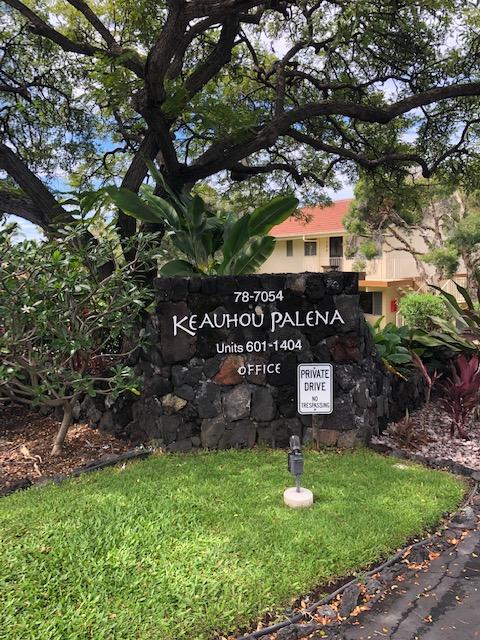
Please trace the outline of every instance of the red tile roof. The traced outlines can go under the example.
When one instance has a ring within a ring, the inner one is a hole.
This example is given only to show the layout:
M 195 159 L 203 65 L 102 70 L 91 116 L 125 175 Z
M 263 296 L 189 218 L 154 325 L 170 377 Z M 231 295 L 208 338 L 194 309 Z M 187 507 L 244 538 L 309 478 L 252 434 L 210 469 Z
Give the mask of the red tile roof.
M 321 233 L 337 232 L 341 232 L 345 231 L 342 221 L 346 214 L 353 199 L 345 199 L 334 202 L 331 206 L 305 208 L 301 210 L 303 214 L 308 216 L 309 223 L 294 217 L 290 217 L 282 223 L 272 228 L 269 234 L 275 237 L 298 236 L 306 235 L 311 236 Z

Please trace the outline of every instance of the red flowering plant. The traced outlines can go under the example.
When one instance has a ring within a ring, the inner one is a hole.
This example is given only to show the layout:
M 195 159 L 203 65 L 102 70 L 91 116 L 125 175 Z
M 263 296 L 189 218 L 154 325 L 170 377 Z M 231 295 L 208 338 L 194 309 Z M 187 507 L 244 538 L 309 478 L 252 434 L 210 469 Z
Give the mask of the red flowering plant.
M 459 436 L 468 440 L 468 435 L 466 430 L 469 417 L 479 402 L 480 386 L 480 380 L 479 357 L 474 355 L 468 359 L 466 355 L 462 354 L 457 357 L 453 366 L 451 375 L 442 385 L 444 396 L 441 401 L 444 409 L 451 419 L 451 436 L 454 437 L 456 430 Z

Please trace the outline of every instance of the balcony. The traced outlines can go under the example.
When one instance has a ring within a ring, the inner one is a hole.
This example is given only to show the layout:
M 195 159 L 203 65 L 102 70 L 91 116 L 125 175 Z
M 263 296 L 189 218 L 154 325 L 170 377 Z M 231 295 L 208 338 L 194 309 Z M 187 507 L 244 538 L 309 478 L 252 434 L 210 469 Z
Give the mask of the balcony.
M 328 257 L 325 261 L 325 259 L 321 260 L 321 267 L 324 272 L 331 271 L 344 271 L 344 257 Z

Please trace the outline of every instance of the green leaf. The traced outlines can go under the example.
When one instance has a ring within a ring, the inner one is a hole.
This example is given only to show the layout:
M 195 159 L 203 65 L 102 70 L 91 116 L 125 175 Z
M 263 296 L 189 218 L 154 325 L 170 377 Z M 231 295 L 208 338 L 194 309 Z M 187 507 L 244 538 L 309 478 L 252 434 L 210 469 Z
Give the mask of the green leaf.
M 249 228 L 250 216 L 247 214 L 243 216 L 232 225 L 226 229 L 224 237 L 223 254 L 225 266 L 244 246 L 250 237 Z
M 201 272 L 188 262 L 180 259 L 176 259 L 164 264 L 160 270 L 161 276 L 188 276 L 197 275 Z
M 204 217 L 205 211 L 205 204 L 203 200 L 199 195 L 195 195 L 189 208 L 193 225 L 194 230 L 201 228 Z
M 396 364 L 405 364 L 411 362 L 411 358 L 410 354 L 399 353 L 396 353 L 388 355 L 387 359 L 391 362 L 392 362 Z
M 233 259 L 225 273 L 238 275 L 245 274 L 255 273 L 258 269 L 272 253 L 275 246 L 275 239 L 270 236 L 266 236 L 254 241 L 235 259 Z
M 111 199 L 125 214 L 147 223 L 158 223 L 163 221 L 161 215 L 159 215 L 158 211 L 149 206 L 136 194 L 128 189 L 115 187 L 107 187 L 106 190 Z
M 469 310 L 474 310 L 474 305 L 472 300 L 466 288 L 455 282 L 454 283 L 458 290 L 464 298 L 468 306 Z
M 292 196 L 277 196 L 267 203 L 254 210 L 250 217 L 250 223 L 249 228 L 251 236 L 263 235 L 268 233 L 275 225 L 279 224 L 285 220 L 295 211 L 298 206 L 298 200 Z
M 152 193 L 148 189 L 142 186 L 141 191 L 143 196 L 160 220 L 169 224 L 172 228 L 176 228 L 178 225 L 178 214 L 175 208 L 166 200 Z

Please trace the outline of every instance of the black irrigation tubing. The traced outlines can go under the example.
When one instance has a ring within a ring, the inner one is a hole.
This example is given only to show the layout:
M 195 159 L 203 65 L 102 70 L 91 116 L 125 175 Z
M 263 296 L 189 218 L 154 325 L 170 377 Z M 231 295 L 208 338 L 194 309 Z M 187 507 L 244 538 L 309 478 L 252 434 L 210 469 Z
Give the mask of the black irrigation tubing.
M 359 582 L 359 578 L 355 578 L 342 586 L 324 598 L 312 604 L 302 612 L 291 617 L 284 621 L 239 637 L 235 640 L 250 640 L 260 638 L 270 633 L 274 633 L 288 626 L 302 621 L 315 611 L 321 606 L 327 604 L 349 587 Z M 436 537 L 438 531 L 426 538 L 412 545 L 407 545 L 380 565 L 364 574 L 367 578 L 379 572 L 398 561 L 404 554 L 407 550 L 416 548 L 427 544 Z M 479 483 L 475 482 L 474 487 L 460 509 L 468 505 L 476 494 L 478 490 Z M 454 516 L 447 521 L 451 522 Z

